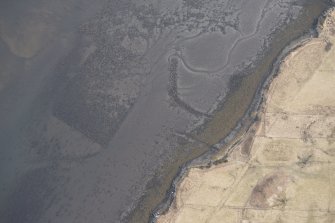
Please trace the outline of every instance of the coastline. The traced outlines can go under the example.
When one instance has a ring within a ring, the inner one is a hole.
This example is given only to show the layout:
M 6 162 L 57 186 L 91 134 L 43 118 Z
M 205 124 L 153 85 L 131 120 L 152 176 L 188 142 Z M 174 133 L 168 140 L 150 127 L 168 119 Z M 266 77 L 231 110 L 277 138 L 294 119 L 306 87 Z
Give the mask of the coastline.
M 62 0 L 52 4 L 39 3 L 22 5 L 10 2 L 1 4 L 4 14 L 0 16 L 4 34 L 10 37 L 15 46 L 10 47 L 9 42 L 0 41 L 1 55 L 4 67 L 4 86 L 0 85 L 2 114 L 2 164 L 1 174 L 4 181 L 0 191 L 2 211 L 0 217 L 5 222 L 120 222 L 139 223 L 146 222 L 153 216 L 153 210 L 166 198 L 171 200 L 161 205 L 170 206 L 173 198 L 180 192 L 177 187 L 189 171 L 193 172 L 197 166 L 205 171 L 225 165 L 228 145 L 241 143 L 246 131 L 253 131 L 252 123 L 258 119 L 254 109 L 262 102 L 262 87 L 281 51 L 290 43 L 303 35 L 312 35 L 310 28 L 315 25 L 314 21 L 328 5 L 328 0 L 313 1 L 305 0 L 236 1 L 224 0 L 197 1 L 197 5 L 192 1 L 177 0 L 169 1 L 102 1 L 93 5 L 86 0 L 66 2 Z M 170 74 L 168 58 L 176 58 L 178 62 L 176 73 Z M 214 71 L 218 73 L 198 73 L 198 68 L 208 72 Z M 45 41 L 35 41 L 45 36 Z M 47 38 L 56 31 L 57 35 Z
M 308 33 L 305 33 L 301 36 L 291 41 L 290 44 L 285 47 L 276 58 L 268 73 L 259 85 L 254 96 L 251 104 L 241 119 L 237 123 L 234 129 L 225 137 L 217 143 L 211 146 L 210 150 L 198 157 L 185 163 L 180 169 L 178 173 L 175 177 L 163 202 L 158 205 L 152 213 L 149 222 L 152 223 L 156 223 L 158 217 L 166 213 L 173 203 L 176 197 L 176 193 L 181 182 L 187 177 L 187 173 L 193 168 L 207 169 L 213 166 L 219 165 L 220 163 L 229 162 L 227 159 L 237 144 L 243 143 L 244 137 L 249 134 L 253 127 L 257 125 L 257 121 L 267 99 L 269 88 L 273 80 L 278 74 L 281 65 L 287 56 L 310 40 L 319 36 L 320 27 L 328 13 L 334 9 L 333 2 L 330 1 L 330 6 L 325 10 L 321 14 L 314 25 L 310 28 Z
M 303 50 L 306 47 L 311 43 L 319 41 L 326 41 L 326 38 L 320 36 L 324 22 L 326 17 L 334 14 L 335 8 L 331 7 L 323 13 L 320 17 L 316 26 L 314 27 L 315 35 L 294 41 L 289 46 L 285 48 L 280 56 L 274 65 L 271 73 L 263 83 L 262 86 L 259 90 L 258 98 L 254 98 L 256 110 L 250 110 L 244 118 L 249 117 L 255 117 L 255 119 L 250 125 L 246 127 L 246 131 L 236 131 L 236 134 L 231 141 L 227 142 L 227 147 L 226 154 L 222 156 L 218 159 L 224 159 L 224 162 L 228 162 L 227 165 L 229 165 L 229 161 L 226 160 L 232 154 L 234 149 L 243 149 L 244 146 L 253 147 L 247 141 L 249 137 L 253 137 L 258 134 L 263 135 L 258 132 L 264 131 L 265 124 L 261 124 L 264 118 L 266 107 L 266 103 L 274 92 L 273 91 L 273 85 L 275 85 L 274 80 L 280 72 L 281 66 L 288 63 L 289 59 L 287 59 L 301 49 Z M 190 165 L 184 169 L 183 174 L 173 186 L 174 190 L 171 196 L 173 196 L 170 201 L 169 205 L 155 211 L 150 222 L 156 222 L 158 217 L 163 216 L 168 213 L 169 209 L 175 201 L 178 188 L 183 180 L 188 176 L 188 172 L 192 169 L 206 169 L 218 167 L 221 162 L 215 164 L 215 160 L 211 160 L 202 165 L 200 164 L 194 166 Z M 178 207 L 174 206 L 174 210 L 176 211 Z M 251 159 L 251 156 L 245 159 Z

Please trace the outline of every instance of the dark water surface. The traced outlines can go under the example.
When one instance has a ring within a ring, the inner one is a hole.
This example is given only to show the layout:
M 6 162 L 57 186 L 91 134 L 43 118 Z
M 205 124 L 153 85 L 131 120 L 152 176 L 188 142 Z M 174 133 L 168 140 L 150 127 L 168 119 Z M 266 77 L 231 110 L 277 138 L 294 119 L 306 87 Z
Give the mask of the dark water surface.
M 99 1 L 77 0 L 33 1 L 3 0 L 0 5 L 0 222 L 27 223 L 34 222 L 147 222 L 152 211 L 164 198 L 173 178 L 182 164 L 202 154 L 225 137 L 231 131 L 247 110 L 258 88 L 283 48 L 293 40 L 309 32 L 316 20 L 329 5 L 329 1 L 277 0 L 173 0 Z

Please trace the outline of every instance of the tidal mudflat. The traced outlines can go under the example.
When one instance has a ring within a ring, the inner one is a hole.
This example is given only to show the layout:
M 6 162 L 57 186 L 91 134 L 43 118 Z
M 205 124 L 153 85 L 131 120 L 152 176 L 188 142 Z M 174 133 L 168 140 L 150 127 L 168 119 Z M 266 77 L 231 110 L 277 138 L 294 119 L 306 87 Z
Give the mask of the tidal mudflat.
M 184 164 L 209 150 L 222 141 L 233 129 L 249 108 L 258 89 L 268 73 L 277 57 L 290 42 L 304 35 L 311 35 L 314 22 L 329 5 L 328 1 L 263 0 L 251 1 L 244 0 L 228 1 L 191 1 L 185 0 L 153 1 L 98 1 L 93 4 L 83 0 L 45 2 L 41 1 L 3 1 L 0 5 L 0 61 L 1 65 L 0 102 L 1 182 L 0 189 L 0 222 L 147 222 L 153 210 L 164 199 L 173 179 Z

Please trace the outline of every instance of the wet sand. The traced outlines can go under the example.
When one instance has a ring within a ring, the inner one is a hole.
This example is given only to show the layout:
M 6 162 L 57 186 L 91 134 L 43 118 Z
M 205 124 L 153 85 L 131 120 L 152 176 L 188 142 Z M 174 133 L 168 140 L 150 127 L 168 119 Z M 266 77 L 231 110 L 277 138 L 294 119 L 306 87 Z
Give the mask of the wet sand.
M 289 42 L 309 32 L 315 20 L 328 5 L 320 0 L 305 5 L 303 1 L 257 1 L 258 8 L 250 7 L 242 1 L 210 1 L 194 3 L 187 1 L 114 1 L 92 4 L 82 1 L 57 1 L 51 5 L 41 2 L 27 3 L 26 8 L 14 1 L 2 3 L 1 9 L 10 13 L 1 13 L 0 22 L 2 68 L 0 89 L 1 123 L 0 135 L 1 143 L 1 178 L 5 179 L 0 190 L 0 219 L 6 222 L 109 222 L 127 221 L 132 222 L 147 222 L 154 208 L 164 199 L 173 179 L 184 164 L 211 149 L 214 144 L 221 143 L 241 119 L 251 104 L 257 90 L 269 72 L 275 59 Z

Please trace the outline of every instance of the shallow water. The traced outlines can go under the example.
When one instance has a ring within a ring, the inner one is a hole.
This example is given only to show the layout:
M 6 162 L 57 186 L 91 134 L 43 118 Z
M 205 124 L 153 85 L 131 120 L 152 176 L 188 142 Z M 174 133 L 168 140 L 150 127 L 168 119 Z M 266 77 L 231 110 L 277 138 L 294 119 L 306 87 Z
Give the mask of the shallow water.
M 229 94 L 231 77 L 256 69 L 259 60 L 273 45 L 277 49 L 270 53 L 262 74 L 271 66 L 271 61 L 285 44 L 303 34 L 312 26 L 312 22 L 326 6 L 321 0 L 308 8 L 303 1 L 288 0 L 284 1 L 259 0 L 250 5 L 250 1 L 176 1 L 99 1 L 92 5 L 89 1 L 81 0 L 64 1 L 58 0 L 51 4 L 39 1 L 21 3 L 14 1 L 0 2 L 0 54 L 1 62 L 0 108 L 1 176 L 0 197 L 0 222 L 117 222 L 121 221 L 146 222 L 152 209 L 163 199 L 173 177 L 184 162 L 200 155 L 225 136 L 247 108 L 253 95 L 251 90 L 245 100 L 232 102 L 239 112 L 231 112 L 223 102 Z M 302 16 L 311 17 L 304 23 L 298 23 L 297 31 L 279 35 L 284 41 L 272 45 L 274 33 L 279 33 L 278 29 L 293 23 Z M 255 90 L 262 79 L 260 74 L 254 81 L 244 81 L 243 86 Z M 231 116 L 231 123 L 226 122 L 222 115 Z M 310 10 L 307 15 L 303 13 L 306 7 Z M 139 200 L 141 204 L 131 212 Z

